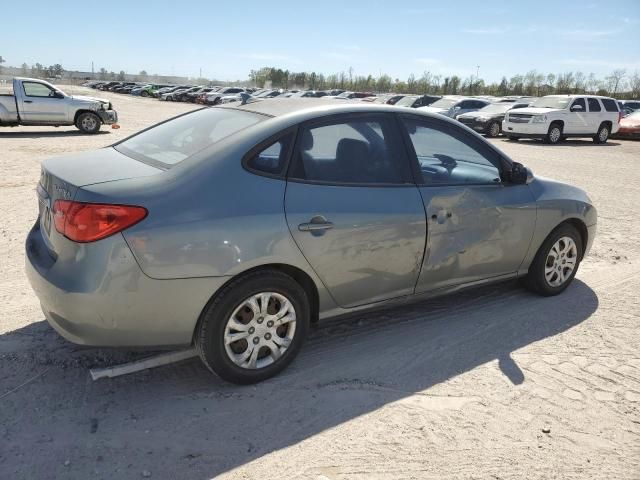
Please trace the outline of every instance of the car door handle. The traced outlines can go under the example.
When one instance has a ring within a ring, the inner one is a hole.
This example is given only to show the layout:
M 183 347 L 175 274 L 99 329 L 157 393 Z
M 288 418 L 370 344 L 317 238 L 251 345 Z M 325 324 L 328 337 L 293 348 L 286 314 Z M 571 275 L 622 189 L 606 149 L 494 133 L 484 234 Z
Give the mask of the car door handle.
M 307 223 L 302 223 L 298 225 L 298 230 L 301 231 L 310 231 L 308 232 L 321 231 L 331 229 L 335 226 L 333 223 L 328 221 L 324 216 L 318 215 L 320 216 L 315 216 Z
M 23 103 L 32 103 L 32 101 L 30 100 L 24 100 Z

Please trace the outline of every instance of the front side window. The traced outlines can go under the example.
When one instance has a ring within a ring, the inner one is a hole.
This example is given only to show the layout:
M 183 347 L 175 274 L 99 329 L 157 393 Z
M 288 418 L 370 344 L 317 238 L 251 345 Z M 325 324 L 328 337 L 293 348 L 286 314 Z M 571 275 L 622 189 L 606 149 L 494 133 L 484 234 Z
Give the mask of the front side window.
M 40 83 L 32 82 L 23 82 L 23 87 L 25 95 L 31 97 L 53 97 L 55 92 L 55 91 L 46 85 Z
M 406 118 L 403 121 L 415 150 L 421 176 L 417 181 L 425 185 L 435 185 L 491 184 L 500 182 L 499 158 L 475 144 L 478 141 L 456 128 L 431 122 L 427 123 L 422 120 Z
M 394 131 L 394 123 L 386 119 L 380 118 L 372 119 L 362 118 L 315 126 L 304 127 L 300 130 L 298 143 L 294 157 L 294 164 L 289 177 L 314 182 L 334 184 L 403 184 L 409 177 L 408 165 L 401 143 Z
M 594 98 L 588 98 L 589 113 L 590 112 L 600 112 L 601 110 L 600 104 L 598 100 Z
M 249 158 L 246 165 L 251 169 L 256 171 L 273 175 L 277 175 L 281 174 L 284 168 L 289 148 L 293 135 L 288 134 L 281 138 Z
M 243 111 L 228 109 L 203 109 L 179 117 L 142 132 L 115 146 L 116 150 L 130 157 L 149 163 L 159 163 L 165 167 L 169 167 L 186 159 L 214 144 L 267 118 L 261 115 Z
M 571 106 L 571 111 L 575 111 L 574 110 L 576 106 L 580 106 L 583 108 L 582 109 L 577 111 L 586 112 L 586 106 L 585 99 L 583 98 L 578 98 L 573 101 L 573 102 Z

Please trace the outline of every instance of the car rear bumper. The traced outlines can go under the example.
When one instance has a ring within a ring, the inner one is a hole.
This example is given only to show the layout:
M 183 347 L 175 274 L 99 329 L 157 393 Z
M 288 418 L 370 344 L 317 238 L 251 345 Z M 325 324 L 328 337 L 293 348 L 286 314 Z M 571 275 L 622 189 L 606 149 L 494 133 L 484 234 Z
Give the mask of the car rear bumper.
M 40 301 L 44 315 L 55 330 L 71 342 L 85 345 L 102 346 L 158 346 L 190 344 L 196 324 L 201 312 L 211 297 L 229 277 L 215 277 L 163 280 L 157 280 L 146 276 L 139 267 L 122 235 L 118 234 L 90 244 L 80 244 L 75 258 L 55 258 L 47 248 L 38 222 L 29 233 L 26 243 L 26 273 L 32 287 Z

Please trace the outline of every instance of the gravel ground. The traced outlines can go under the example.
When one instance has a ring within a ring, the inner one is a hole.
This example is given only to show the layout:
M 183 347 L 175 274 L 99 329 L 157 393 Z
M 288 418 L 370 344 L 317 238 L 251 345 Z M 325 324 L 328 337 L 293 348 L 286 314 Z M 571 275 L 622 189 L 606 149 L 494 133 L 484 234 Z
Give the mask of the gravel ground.
M 123 128 L 92 136 L 79 135 L 74 128 L 0 128 L 0 343 L 0 479 L 78 478 L 260 479 L 523 479 L 640 478 L 640 332 L 638 328 L 640 279 L 640 143 L 614 140 L 601 147 L 582 139 L 553 147 L 529 141 L 492 140 L 513 157 L 539 174 L 584 187 L 599 209 L 599 234 L 573 285 L 561 297 L 539 298 L 511 283 L 473 290 L 447 297 L 316 326 L 298 360 L 281 376 L 256 386 L 238 387 L 221 382 L 193 360 L 116 379 L 91 382 L 87 368 L 110 365 L 142 355 L 138 352 L 83 348 L 64 341 L 46 323 L 23 272 L 23 241 L 38 212 L 35 193 L 40 161 L 50 155 L 102 147 L 150 124 L 191 109 L 195 106 L 101 93 L 114 101 Z

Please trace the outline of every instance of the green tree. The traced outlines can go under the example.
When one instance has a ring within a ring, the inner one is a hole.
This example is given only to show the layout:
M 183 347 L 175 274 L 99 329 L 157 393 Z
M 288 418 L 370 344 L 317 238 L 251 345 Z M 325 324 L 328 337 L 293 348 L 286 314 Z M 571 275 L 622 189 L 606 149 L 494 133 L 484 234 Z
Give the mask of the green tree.
M 117 79 L 120 81 L 125 81 L 125 72 L 122 70 L 121 70 L 118 75 Z

